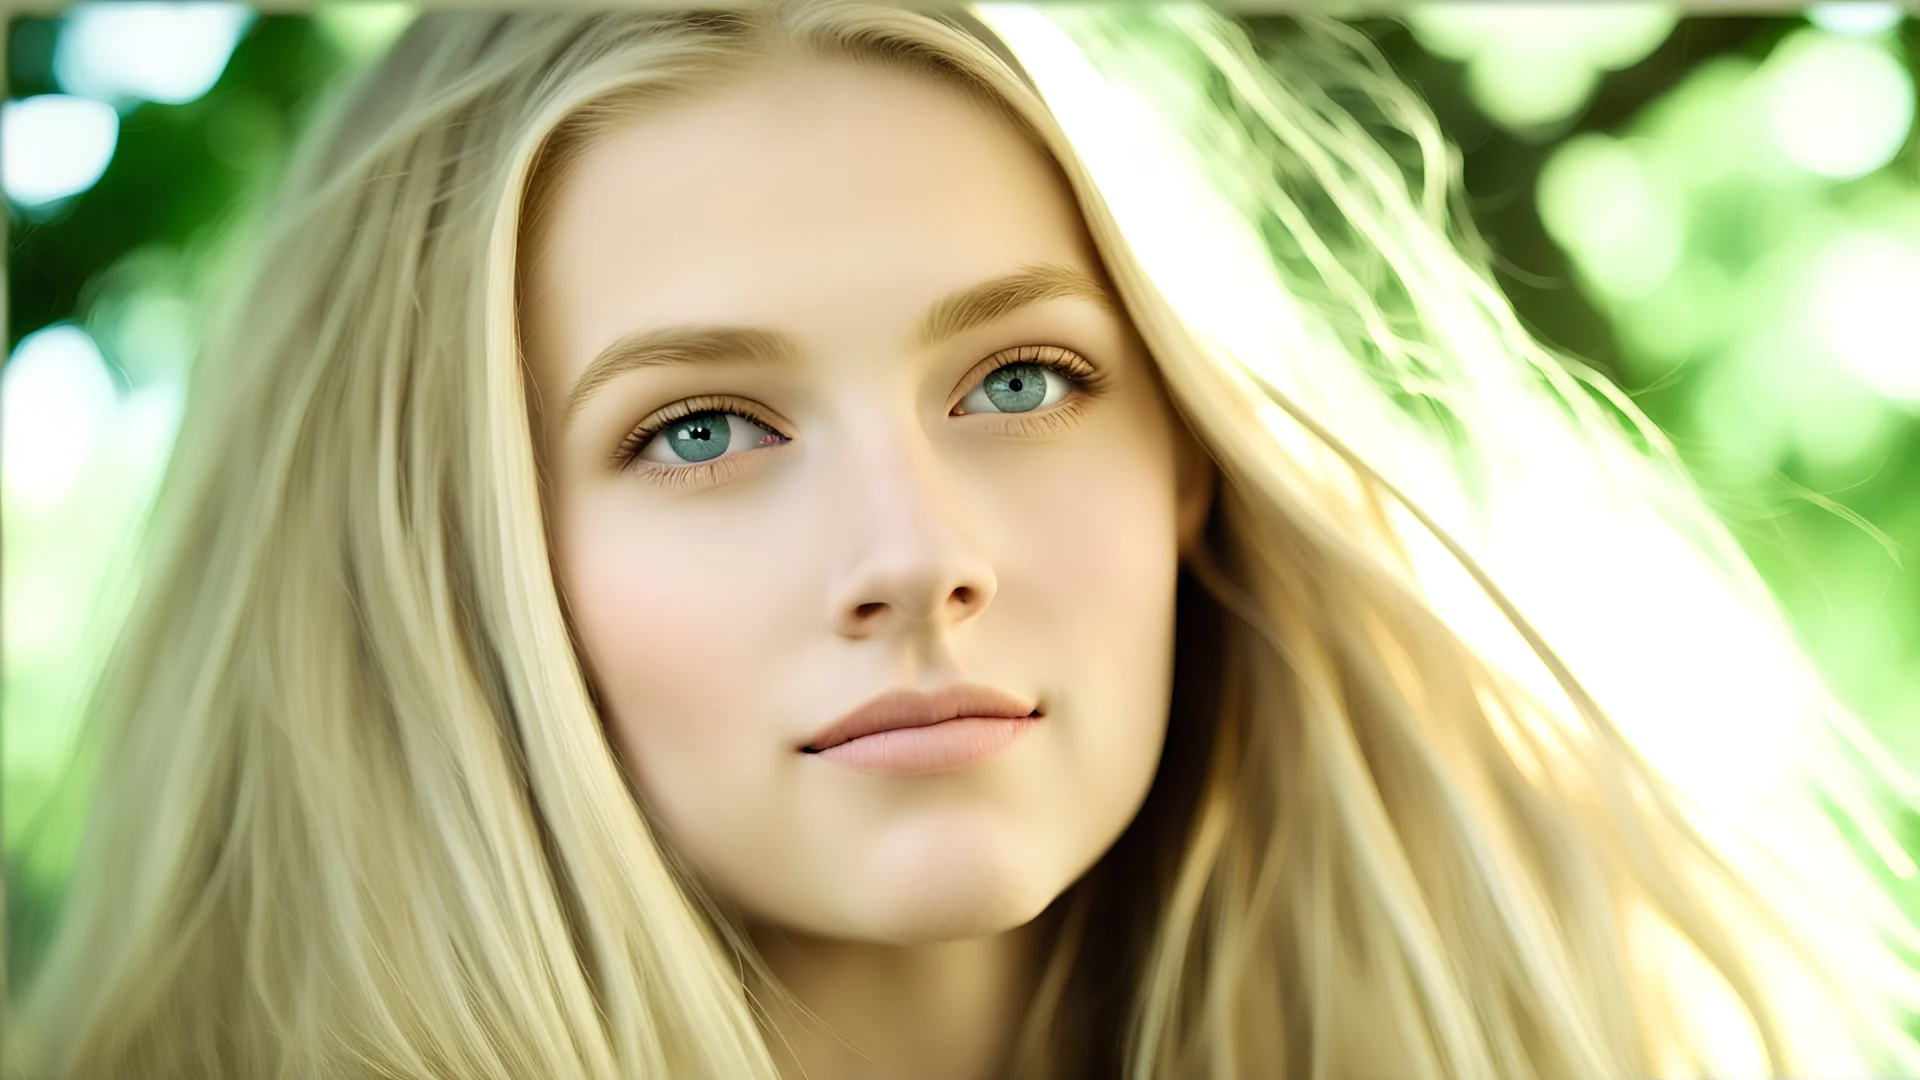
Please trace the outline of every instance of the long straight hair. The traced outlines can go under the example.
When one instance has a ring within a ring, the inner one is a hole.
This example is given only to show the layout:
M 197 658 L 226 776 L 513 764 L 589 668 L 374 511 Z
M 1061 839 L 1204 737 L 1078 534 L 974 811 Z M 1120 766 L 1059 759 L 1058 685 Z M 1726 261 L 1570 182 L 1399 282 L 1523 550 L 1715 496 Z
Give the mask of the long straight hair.
M 1754 627 L 1750 661 L 1800 677 L 1806 697 L 1772 703 L 1822 748 L 1848 733 L 1746 566 L 1633 408 L 1526 337 L 1471 252 L 1447 149 L 1427 115 L 1351 31 L 1311 22 L 1275 57 L 1206 9 L 1000 8 L 952 18 L 853 3 L 778 2 L 702 12 L 426 15 L 307 132 L 197 367 L 148 547 L 143 588 L 88 713 L 94 799 L 60 929 L 13 1029 L 11 1068 L 37 1078 L 774 1078 L 760 993 L 781 993 L 730 913 L 663 844 L 607 744 L 569 634 L 549 559 L 516 313 L 521 242 L 573 161 L 608 132 L 773 60 L 851 61 L 917 71 L 991 104 L 1056 161 L 1178 412 L 1218 469 L 1214 515 L 1181 580 L 1174 708 L 1162 769 L 1139 816 L 1108 855 L 1049 909 L 1054 949 L 1010 1068 L 1021 1077 L 1621 1077 L 1744 1069 L 1825 1072 L 1916 1062 L 1892 1012 L 1907 975 L 1875 935 L 1903 929 L 1851 862 L 1823 863 L 1825 891 L 1795 888 L 1788 856 L 1716 833 L 1715 816 L 1635 750 L 1630 723 L 1495 583 L 1513 495 L 1544 471 L 1697 564 Z M 1161 127 L 1103 122 L 1143 104 Z M 1151 129 L 1172 140 L 1148 158 L 1137 141 Z

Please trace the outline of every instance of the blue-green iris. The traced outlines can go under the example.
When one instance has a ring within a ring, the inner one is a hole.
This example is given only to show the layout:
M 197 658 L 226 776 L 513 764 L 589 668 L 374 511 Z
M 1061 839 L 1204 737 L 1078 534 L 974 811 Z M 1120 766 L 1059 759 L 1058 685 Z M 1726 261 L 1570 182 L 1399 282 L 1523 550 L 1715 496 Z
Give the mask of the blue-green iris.
M 986 378 L 983 385 L 987 397 L 1000 412 L 1026 412 L 1038 407 L 1046 395 L 1045 369 L 1039 365 L 1027 363 L 1016 363 L 997 369 Z
M 723 454 L 729 445 L 730 425 L 727 414 L 715 411 L 694 414 L 669 423 L 661 432 L 674 452 L 685 461 L 696 463 L 705 461 Z

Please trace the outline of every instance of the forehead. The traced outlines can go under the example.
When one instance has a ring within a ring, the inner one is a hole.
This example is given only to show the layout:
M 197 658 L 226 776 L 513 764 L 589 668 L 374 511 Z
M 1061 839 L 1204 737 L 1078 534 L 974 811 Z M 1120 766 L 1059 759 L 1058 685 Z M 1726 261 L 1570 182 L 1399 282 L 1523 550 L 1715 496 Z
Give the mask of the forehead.
M 1020 265 L 1051 261 L 1092 269 L 1096 264 L 1072 195 L 1050 158 L 997 110 L 928 74 L 837 62 L 794 62 L 740 79 L 715 92 L 638 121 L 587 149 L 556 190 L 533 244 L 529 298 L 578 334 L 601 342 L 650 322 L 751 318 L 763 322 L 861 296 L 879 313 L 895 297 L 908 307 Z

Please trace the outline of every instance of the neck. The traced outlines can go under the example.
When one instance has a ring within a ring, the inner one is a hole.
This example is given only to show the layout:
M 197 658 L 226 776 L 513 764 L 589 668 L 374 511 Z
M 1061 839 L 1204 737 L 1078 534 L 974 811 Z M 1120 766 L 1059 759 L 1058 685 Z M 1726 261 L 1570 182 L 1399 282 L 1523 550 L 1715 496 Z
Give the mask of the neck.
M 1044 959 L 1044 918 L 997 935 L 953 942 L 902 946 L 812 938 L 786 931 L 756 928 L 752 940 L 778 980 L 816 1020 L 810 1019 L 776 994 L 760 994 L 769 1044 L 783 1078 L 974 1080 L 1004 1077 Z

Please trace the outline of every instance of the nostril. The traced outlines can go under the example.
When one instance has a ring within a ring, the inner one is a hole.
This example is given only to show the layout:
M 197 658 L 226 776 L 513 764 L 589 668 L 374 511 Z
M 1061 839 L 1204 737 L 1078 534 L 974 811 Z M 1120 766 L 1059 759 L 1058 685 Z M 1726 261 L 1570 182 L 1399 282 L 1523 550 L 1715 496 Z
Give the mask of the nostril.
M 862 603 L 855 609 L 857 616 L 864 619 L 874 615 L 884 608 L 885 604 L 876 602 Z

